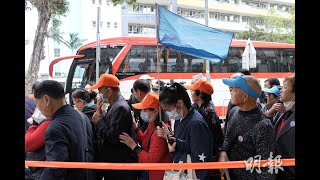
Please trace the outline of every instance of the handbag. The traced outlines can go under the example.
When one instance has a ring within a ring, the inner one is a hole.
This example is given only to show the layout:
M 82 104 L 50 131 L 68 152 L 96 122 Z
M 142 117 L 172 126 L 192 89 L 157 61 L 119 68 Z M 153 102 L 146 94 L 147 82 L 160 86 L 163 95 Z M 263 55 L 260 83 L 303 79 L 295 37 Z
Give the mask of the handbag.
M 184 173 L 185 170 L 166 170 L 164 175 L 163 180 L 199 180 L 196 176 L 195 170 L 193 169 L 187 169 L 187 174 Z M 187 154 L 187 163 L 191 163 L 191 159 L 190 154 Z

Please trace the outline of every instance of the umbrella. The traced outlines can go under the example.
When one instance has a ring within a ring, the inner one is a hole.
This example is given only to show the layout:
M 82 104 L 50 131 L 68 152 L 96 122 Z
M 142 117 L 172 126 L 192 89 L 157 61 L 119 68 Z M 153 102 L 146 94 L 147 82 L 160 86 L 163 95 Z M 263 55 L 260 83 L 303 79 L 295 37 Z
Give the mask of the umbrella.
M 249 38 L 246 43 L 246 46 L 244 51 L 242 55 L 242 68 L 246 69 L 255 68 L 256 68 L 256 51 L 250 39 L 251 38 Z

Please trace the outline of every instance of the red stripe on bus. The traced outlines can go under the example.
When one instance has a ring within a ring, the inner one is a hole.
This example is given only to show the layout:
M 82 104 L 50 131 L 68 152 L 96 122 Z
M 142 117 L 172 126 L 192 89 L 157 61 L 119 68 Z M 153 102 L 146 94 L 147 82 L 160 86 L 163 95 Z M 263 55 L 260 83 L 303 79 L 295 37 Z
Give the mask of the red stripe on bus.
M 199 73 L 177 73 L 174 72 L 170 73 L 160 73 L 160 79 L 192 79 L 192 75 L 193 76 Z M 269 72 L 271 73 L 251 73 L 251 75 L 256 77 L 257 78 L 284 78 L 289 75 L 290 75 L 294 74 L 291 72 L 287 72 L 275 73 Z M 224 78 L 228 78 L 234 73 L 210 73 L 211 80 L 212 79 L 219 79 Z M 122 79 L 121 80 L 121 81 L 130 80 L 135 80 L 139 78 L 142 74 L 137 74 L 139 75 L 132 76 Z M 155 77 L 153 78 L 158 79 L 158 74 L 156 73 L 146 73 L 151 77 Z M 201 73 L 204 75 L 205 75 L 205 73 Z
M 129 45 L 127 44 L 134 45 L 157 45 L 157 39 L 153 37 L 118 37 L 114 38 L 104 39 L 100 40 L 100 46 L 104 46 L 113 44 L 114 45 Z M 279 43 L 273 42 L 253 41 L 252 42 L 255 48 L 295 48 L 295 44 Z M 243 49 L 246 45 L 247 40 L 239 40 L 233 39 L 231 43 L 230 47 L 243 47 Z M 86 49 L 91 48 L 95 48 L 96 46 L 96 41 L 95 41 L 82 46 L 76 52 Z
M 112 67 L 112 73 L 114 76 L 117 71 L 122 62 L 129 51 L 131 49 L 132 45 L 127 45 L 122 51 L 115 61 L 115 62 Z
M 85 56 L 86 55 L 74 55 L 72 56 L 68 56 L 62 57 L 55 59 L 52 61 L 51 62 L 49 66 L 49 76 L 53 77 L 52 76 L 53 70 L 53 66 L 57 63 L 63 60 L 65 60 L 73 58 L 81 58 Z

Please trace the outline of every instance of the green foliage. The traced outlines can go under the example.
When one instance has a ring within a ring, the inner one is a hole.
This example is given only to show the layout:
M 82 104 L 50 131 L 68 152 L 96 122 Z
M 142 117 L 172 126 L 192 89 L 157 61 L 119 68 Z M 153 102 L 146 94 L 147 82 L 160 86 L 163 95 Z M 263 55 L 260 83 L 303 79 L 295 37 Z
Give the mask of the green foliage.
M 289 43 L 294 44 L 295 42 L 295 7 L 290 8 L 291 19 L 286 21 L 285 21 L 278 16 L 277 15 L 275 9 L 270 9 L 268 13 L 267 17 L 258 17 L 263 21 L 263 25 L 258 25 L 256 22 L 251 20 L 248 24 L 248 31 L 241 32 L 237 33 L 235 33 L 235 38 L 238 39 L 246 39 L 250 38 L 252 40 L 263 41 L 274 42 L 278 42 Z
M 56 16 L 61 16 L 66 17 L 66 16 L 69 11 L 69 2 L 67 0 L 63 0 L 63 2 L 56 7 L 58 8 L 53 9 L 52 14 L 53 16 L 58 15 Z
M 78 33 L 69 33 L 69 39 L 67 40 L 61 39 L 61 41 L 59 42 L 61 42 L 67 46 L 68 48 L 72 50 L 72 54 L 73 52 L 73 51 L 82 45 L 85 40 L 79 38 L 79 37 Z
M 114 6 L 120 4 L 124 3 L 122 2 L 127 2 L 128 4 L 132 4 L 136 2 L 136 0 L 111 0 L 114 5 Z
M 56 42 L 60 44 L 60 41 L 61 43 L 63 39 L 62 36 L 65 33 L 61 32 L 60 31 L 60 26 L 62 23 L 60 19 L 60 16 L 58 15 L 54 15 L 52 18 L 51 25 L 52 23 L 52 27 L 49 28 L 47 37 L 50 38 L 51 38 L 56 41 Z

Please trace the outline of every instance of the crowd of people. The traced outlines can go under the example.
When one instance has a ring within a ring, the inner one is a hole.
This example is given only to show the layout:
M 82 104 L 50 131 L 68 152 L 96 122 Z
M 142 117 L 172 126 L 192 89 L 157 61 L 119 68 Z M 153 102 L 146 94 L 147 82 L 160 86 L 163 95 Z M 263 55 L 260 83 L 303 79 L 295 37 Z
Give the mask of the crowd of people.
M 191 157 L 191 162 L 207 162 L 244 161 L 258 155 L 263 159 L 270 159 L 270 154 L 279 155 L 283 158 L 295 158 L 295 75 L 290 75 L 284 78 L 282 87 L 278 79 L 272 78 L 267 79 L 262 88 L 258 79 L 250 74 L 248 70 L 241 69 L 228 78 L 222 78 L 223 83 L 229 87 L 231 96 L 225 121 L 222 125 L 212 100 L 214 93 L 214 86 L 202 76 L 195 76 L 191 84 L 182 84 L 175 82 L 167 84 L 159 80 L 156 84 L 152 84 L 153 78 L 147 75 L 143 75 L 133 83 L 131 98 L 127 100 L 121 95 L 120 82 L 116 76 L 109 74 L 102 74 L 96 84 L 88 85 L 84 88 L 77 88 L 71 94 L 73 105 L 66 103 L 64 89 L 61 84 L 53 80 L 47 80 L 35 83 L 32 87 L 32 94 L 25 97 L 26 106 L 25 121 L 25 160 L 78 162 L 142 163 L 176 163 L 187 162 L 187 157 Z M 103 170 L 70 168 L 32 167 L 25 167 L 25 179 L 49 179 L 107 180 L 111 179 L 128 180 L 163 180 L 166 170 Z M 295 178 L 295 166 L 287 166 L 277 173 L 273 173 L 266 167 L 261 167 L 261 171 L 251 171 L 244 168 L 213 170 L 207 169 L 195 170 L 196 177 L 201 180 L 220 180 L 225 173 L 229 174 L 232 180 L 243 179 L 272 179 L 283 180 Z

